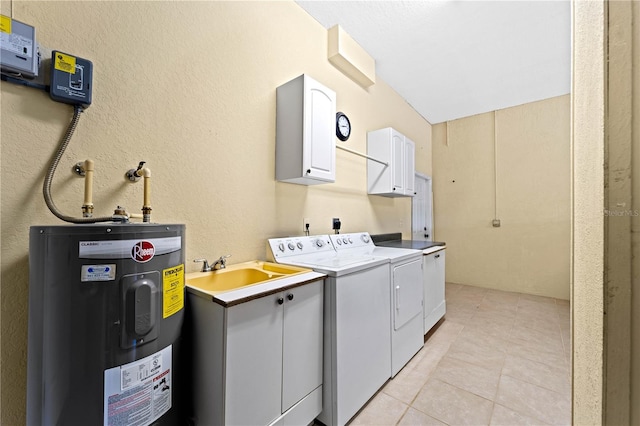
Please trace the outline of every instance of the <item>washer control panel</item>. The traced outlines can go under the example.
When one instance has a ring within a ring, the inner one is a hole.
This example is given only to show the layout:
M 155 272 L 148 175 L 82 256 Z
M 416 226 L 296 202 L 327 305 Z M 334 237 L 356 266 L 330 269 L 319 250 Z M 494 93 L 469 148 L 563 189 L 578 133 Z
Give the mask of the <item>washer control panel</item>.
M 366 232 L 359 232 L 361 233 L 340 234 L 328 235 L 332 243 L 336 250 L 355 248 L 362 247 L 375 246 L 371 239 L 370 235 Z
M 331 241 L 327 235 L 320 235 L 316 236 L 289 237 L 269 239 L 267 243 L 267 257 L 271 260 L 293 256 L 303 255 L 324 252 L 335 252 Z

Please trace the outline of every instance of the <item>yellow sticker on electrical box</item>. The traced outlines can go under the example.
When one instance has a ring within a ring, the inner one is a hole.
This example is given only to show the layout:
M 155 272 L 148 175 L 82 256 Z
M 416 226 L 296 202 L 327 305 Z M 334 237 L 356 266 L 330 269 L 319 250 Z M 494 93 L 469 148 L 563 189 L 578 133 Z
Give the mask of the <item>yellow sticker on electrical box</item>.
M 56 52 L 54 66 L 55 69 L 72 74 L 75 74 L 76 70 L 76 58 L 72 56 L 59 52 Z
M 11 34 L 12 30 L 12 19 L 9 17 L 2 15 L 0 15 L 0 32 Z
M 184 306 L 184 264 L 182 264 L 177 266 L 163 270 L 163 319 L 168 317 L 182 310 Z

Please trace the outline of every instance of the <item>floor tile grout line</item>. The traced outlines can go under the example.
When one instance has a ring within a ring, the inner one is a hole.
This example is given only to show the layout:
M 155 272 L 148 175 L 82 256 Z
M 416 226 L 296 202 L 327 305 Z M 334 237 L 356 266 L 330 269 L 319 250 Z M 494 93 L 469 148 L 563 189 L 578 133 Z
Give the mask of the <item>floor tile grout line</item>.
M 552 368 L 559 367 L 567 367 L 566 356 L 567 340 L 565 336 L 562 317 L 557 300 L 552 298 L 553 304 L 543 300 L 538 300 L 519 293 L 516 301 L 509 302 L 516 305 L 513 315 L 500 309 L 492 309 L 507 304 L 502 301 L 493 301 L 493 308 L 489 294 L 501 294 L 491 292 L 485 289 L 461 284 L 455 284 L 455 291 L 449 291 L 450 294 L 461 294 L 468 287 L 472 290 L 467 293 L 468 297 L 463 297 L 459 305 L 463 310 L 470 309 L 470 316 L 463 315 L 449 321 L 456 326 L 450 331 L 455 331 L 454 335 L 443 334 L 444 338 L 443 342 L 438 341 L 438 344 L 444 343 L 443 352 L 436 354 L 436 366 L 427 366 L 426 374 L 418 379 L 419 389 L 412 397 L 408 404 L 394 396 L 382 391 L 394 400 L 406 405 L 395 425 L 400 424 L 411 408 L 443 423 L 448 424 L 436 416 L 421 410 L 413 405 L 429 383 L 434 380 L 441 382 L 458 390 L 475 396 L 483 400 L 491 402 L 491 407 L 488 425 L 493 419 L 497 405 L 520 415 L 543 422 L 537 415 L 527 414 L 497 402 L 502 382 L 505 377 L 533 386 L 560 396 L 564 396 L 562 392 L 510 374 L 505 374 L 505 370 L 507 355 Z M 492 370 L 484 365 L 479 365 L 464 359 L 458 359 L 451 355 L 452 348 L 457 342 L 461 342 L 465 331 L 473 333 L 480 332 L 497 339 L 504 341 L 506 345 L 504 351 L 500 349 L 503 354 L 498 375 L 498 383 L 493 398 L 488 398 L 457 386 L 433 376 L 446 357 L 483 369 Z M 528 358 L 519 352 L 513 354 L 509 349 L 515 345 L 526 350 L 528 345 L 511 340 L 514 336 L 519 312 L 523 318 L 525 311 L 535 311 L 536 305 L 543 311 L 539 318 L 550 317 L 549 328 L 540 327 L 536 328 L 524 322 L 521 329 L 526 329 L 536 333 L 541 337 L 549 333 L 551 327 L 551 334 L 560 333 L 561 353 L 556 350 L 548 351 L 542 346 L 536 350 L 544 357 L 533 359 Z M 495 336 L 482 328 L 491 327 L 492 322 L 500 323 L 500 317 L 509 324 L 507 338 Z M 477 321 L 481 317 L 486 320 L 488 324 L 472 328 L 474 317 Z M 560 355 L 560 360 L 554 363 L 542 361 L 540 359 L 553 359 Z M 415 370 L 425 358 L 424 353 L 418 362 L 410 369 Z M 545 306 L 554 306 L 553 312 L 549 312 Z M 421 377 L 423 372 L 416 371 Z M 474 293 L 482 297 L 473 297 Z M 545 358 L 548 354 L 552 358 Z M 492 315 L 499 318 L 491 318 Z M 479 309 L 484 306 L 484 310 Z
M 498 385 L 494 397 L 490 422 L 493 417 L 495 413 L 495 409 L 496 405 L 502 405 L 497 403 L 498 395 L 500 391 L 500 385 L 502 382 L 504 367 L 506 360 L 506 356 L 510 355 L 507 350 L 507 353 L 501 367 L 498 381 Z M 508 407 L 504 407 L 523 416 L 524 414 L 517 411 Z M 510 338 L 513 331 L 513 327 L 510 332 L 509 336 Z M 519 296 L 517 305 L 518 307 L 521 296 Z

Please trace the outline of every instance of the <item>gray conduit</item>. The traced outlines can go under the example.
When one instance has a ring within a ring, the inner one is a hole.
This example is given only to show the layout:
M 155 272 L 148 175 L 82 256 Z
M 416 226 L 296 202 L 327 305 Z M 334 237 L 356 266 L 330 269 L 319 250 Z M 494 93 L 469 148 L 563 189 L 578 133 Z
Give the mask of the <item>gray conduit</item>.
M 73 217 L 62 214 L 57 208 L 54 203 L 51 194 L 51 186 L 56 169 L 74 133 L 78 123 L 80 115 L 83 111 L 82 106 L 74 106 L 74 115 L 68 127 L 64 137 L 60 144 L 56 153 L 50 165 L 44 180 L 43 189 L 43 193 L 46 204 L 52 213 L 61 220 L 72 223 L 86 223 L 109 222 L 116 220 L 110 216 L 100 217 L 78 218 Z

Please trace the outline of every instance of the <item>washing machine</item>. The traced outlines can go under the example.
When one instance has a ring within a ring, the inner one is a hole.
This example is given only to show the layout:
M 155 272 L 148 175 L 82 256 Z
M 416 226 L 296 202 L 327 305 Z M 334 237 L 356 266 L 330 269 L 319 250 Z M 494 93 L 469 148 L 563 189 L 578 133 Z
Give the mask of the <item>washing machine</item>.
M 389 271 L 390 310 L 391 358 L 390 377 L 394 377 L 424 345 L 422 316 L 423 310 L 423 286 L 422 251 L 418 250 L 389 248 L 375 246 L 370 236 L 367 232 L 347 234 L 335 234 L 329 236 L 338 254 L 370 256 L 387 259 Z
M 388 380 L 391 363 L 390 309 L 389 276 L 388 260 L 368 254 L 350 253 L 340 253 L 335 250 L 329 236 L 313 236 L 269 239 L 267 245 L 267 256 L 271 261 L 309 268 L 327 275 L 325 282 L 324 301 L 323 410 L 317 418 L 327 426 L 345 425 Z

